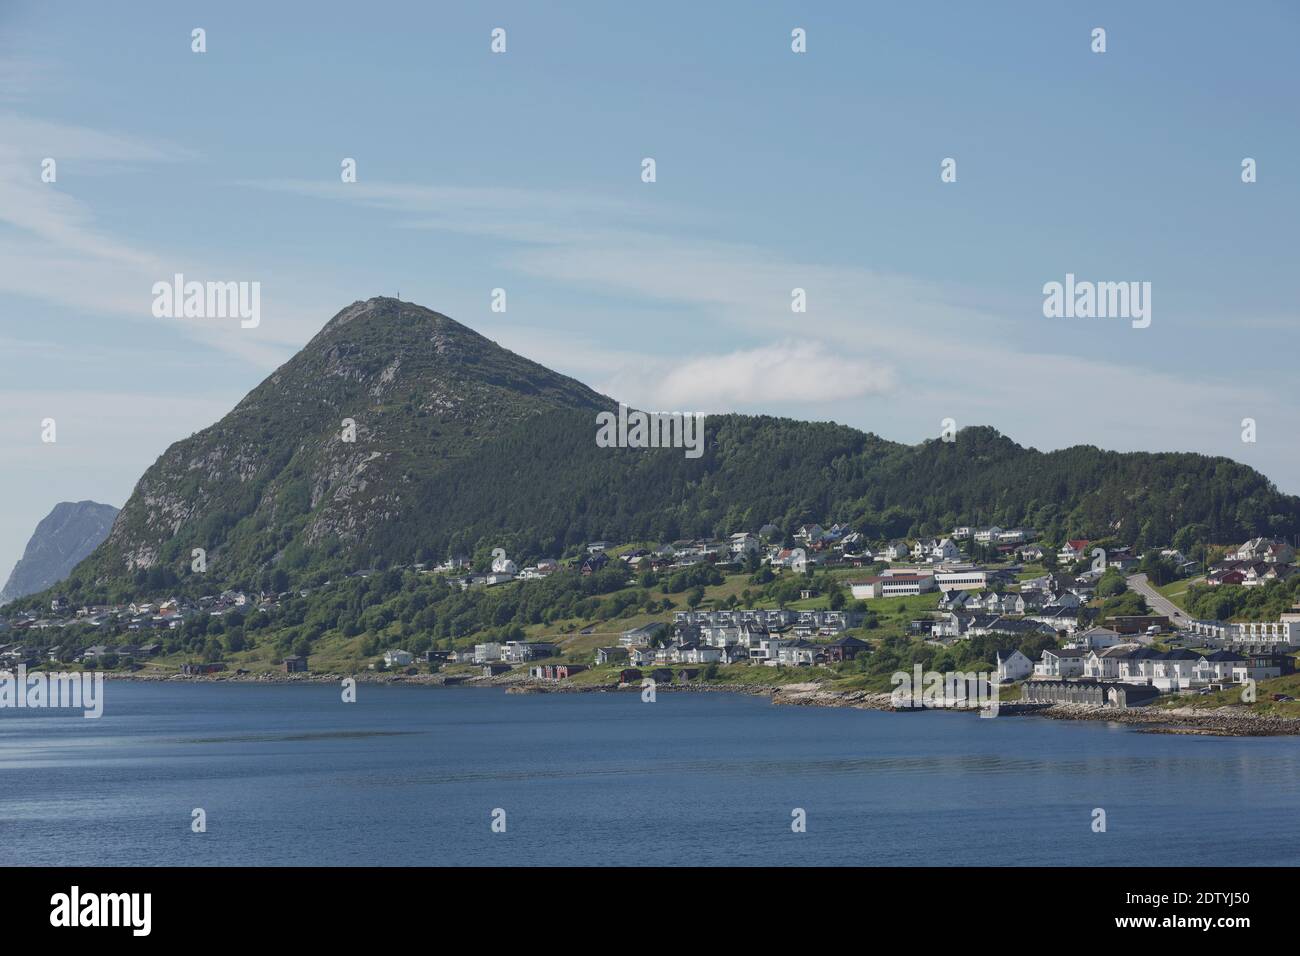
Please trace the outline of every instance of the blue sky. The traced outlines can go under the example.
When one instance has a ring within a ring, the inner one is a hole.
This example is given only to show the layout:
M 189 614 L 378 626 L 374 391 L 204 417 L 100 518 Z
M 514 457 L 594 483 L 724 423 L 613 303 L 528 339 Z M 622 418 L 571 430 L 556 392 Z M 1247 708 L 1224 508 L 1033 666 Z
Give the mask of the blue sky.
M 1300 317 L 1294 290 L 1299 212 L 1296 54 L 1300 11 L 1294 4 L 862 3 L 578 3 L 56 4 L 0 0 L 0 494 L 0 573 L 7 573 L 37 521 L 59 500 L 91 498 L 121 506 L 142 471 L 172 442 L 213 422 L 349 302 L 391 293 L 445 312 L 506 346 L 636 405 L 708 411 L 735 409 L 839 421 L 910 443 L 939 434 L 942 418 L 991 426 L 1043 450 L 1083 443 L 1125 450 L 1197 450 L 1252 463 L 1286 490 L 1300 492 L 1299 406 L 1294 368 Z M 152 318 L 151 284 L 178 271 L 193 279 L 261 282 L 262 324 Z M 1123 319 L 1044 319 L 1042 286 L 1069 273 L 1091 280 L 1152 282 L 1152 326 L 1135 330 Z M 790 313 L 791 288 L 807 289 L 808 313 Z M 1240 182 L 1242 157 L 1258 160 L 1259 182 Z M 342 158 L 358 160 L 358 183 L 340 183 Z M 807 29 L 808 53 L 790 52 L 792 28 Z M 489 52 L 492 28 L 507 30 L 507 53 Z M 39 441 L 44 417 L 58 421 L 57 444 Z M 40 182 L 42 158 L 57 159 L 57 183 Z M 488 308 L 494 287 L 508 290 L 506 314 Z M 207 53 L 190 52 L 192 28 L 207 30 Z M 1107 52 L 1090 52 L 1092 28 L 1107 29 Z M 1241 442 L 1242 418 L 1257 419 L 1258 442 Z M 957 159 L 957 182 L 939 182 L 944 157 Z M 657 183 L 640 181 L 645 156 L 657 160 Z

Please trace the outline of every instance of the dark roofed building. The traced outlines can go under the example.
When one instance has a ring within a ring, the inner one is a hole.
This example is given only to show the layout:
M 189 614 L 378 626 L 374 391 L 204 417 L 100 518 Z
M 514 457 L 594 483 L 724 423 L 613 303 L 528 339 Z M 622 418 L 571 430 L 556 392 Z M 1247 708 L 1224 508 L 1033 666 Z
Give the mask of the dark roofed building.
M 858 638 L 846 635 L 831 642 L 824 647 L 824 654 L 828 662 L 853 661 L 859 653 L 869 653 L 871 649 L 869 643 Z

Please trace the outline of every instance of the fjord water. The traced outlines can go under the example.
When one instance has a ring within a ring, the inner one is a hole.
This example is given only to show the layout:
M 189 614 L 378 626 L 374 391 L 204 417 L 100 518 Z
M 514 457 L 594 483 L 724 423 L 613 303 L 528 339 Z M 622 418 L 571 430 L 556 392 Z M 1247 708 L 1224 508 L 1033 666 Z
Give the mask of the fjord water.
M 109 682 L 103 718 L 89 721 L 72 712 L 0 711 L 0 861 L 5 864 L 122 865 L 515 865 L 650 864 L 1069 865 L 1300 864 L 1300 738 L 1215 738 L 1144 734 L 1116 724 L 932 713 L 898 714 L 771 705 L 765 698 L 719 693 L 662 693 L 650 704 L 634 693 L 507 695 L 500 690 L 361 685 L 356 704 L 343 704 L 338 686 Z M 807 812 L 807 833 L 791 832 L 792 808 Z M 1107 833 L 1091 832 L 1093 808 L 1106 810 Z M 193 809 L 206 811 L 207 833 L 190 832 Z M 492 811 L 506 810 L 506 833 L 491 832 Z

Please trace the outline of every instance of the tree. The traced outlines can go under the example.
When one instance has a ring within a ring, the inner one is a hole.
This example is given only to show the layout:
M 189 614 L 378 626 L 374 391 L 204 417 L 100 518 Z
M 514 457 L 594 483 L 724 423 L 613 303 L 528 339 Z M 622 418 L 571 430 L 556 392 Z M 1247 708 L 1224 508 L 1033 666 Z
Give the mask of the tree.
M 1118 596 L 1128 590 L 1126 580 L 1118 571 L 1108 570 L 1099 581 L 1097 587 L 1097 596 L 1103 599 Z

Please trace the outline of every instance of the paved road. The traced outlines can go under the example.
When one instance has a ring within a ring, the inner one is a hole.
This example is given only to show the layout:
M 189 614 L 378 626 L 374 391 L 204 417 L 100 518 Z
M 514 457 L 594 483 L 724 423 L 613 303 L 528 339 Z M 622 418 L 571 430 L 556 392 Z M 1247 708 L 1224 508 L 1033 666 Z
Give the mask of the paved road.
M 1146 574 L 1142 573 L 1128 576 L 1126 580 L 1129 587 L 1143 596 L 1155 613 L 1167 616 L 1174 625 L 1181 625 L 1191 620 L 1185 613 L 1172 602 L 1159 593 L 1149 582 Z

